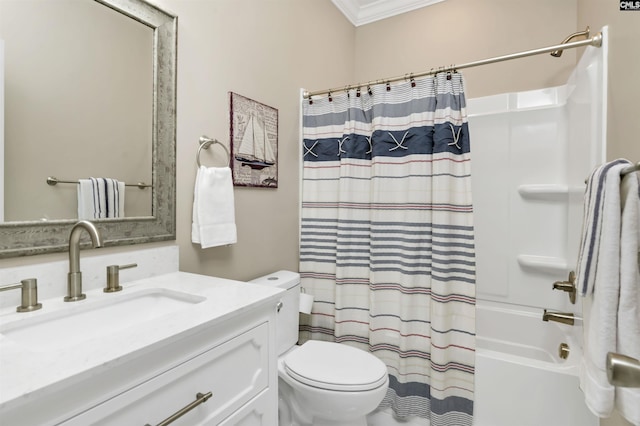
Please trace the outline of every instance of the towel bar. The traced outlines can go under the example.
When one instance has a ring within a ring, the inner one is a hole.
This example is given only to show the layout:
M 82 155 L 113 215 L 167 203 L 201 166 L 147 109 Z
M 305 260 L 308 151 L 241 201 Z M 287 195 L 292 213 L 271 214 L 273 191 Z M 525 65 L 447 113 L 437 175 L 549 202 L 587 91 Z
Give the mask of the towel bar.
M 640 171 L 640 162 L 636 162 L 638 163 L 629 166 L 625 168 L 620 171 L 620 176 L 624 176 L 631 173 Z M 585 178 L 585 184 L 587 183 L 589 178 Z
M 620 175 L 623 176 L 630 173 L 640 171 L 640 162 L 639 162 L 634 165 L 629 166 L 624 169 L 620 172 Z
M 208 149 L 210 145 L 215 144 L 219 144 L 225 151 L 227 155 L 227 165 L 230 165 L 231 159 L 230 153 L 227 147 L 219 141 L 215 139 L 208 137 L 204 135 L 199 138 L 199 146 L 196 157 L 197 166 L 201 168 L 200 155 L 202 149 Z
M 609 383 L 615 386 L 626 387 L 640 387 L 640 361 L 634 358 L 617 353 L 609 352 L 607 355 L 607 375 Z
M 79 184 L 79 181 L 77 181 L 61 180 L 54 176 L 49 176 L 46 180 L 47 184 L 51 186 L 57 185 L 58 183 L 73 184 Z M 144 182 L 139 182 L 135 184 L 129 184 L 125 183 L 125 186 L 134 187 L 138 187 L 139 189 L 152 188 L 153 186 L 154 185 L 147 184 Z

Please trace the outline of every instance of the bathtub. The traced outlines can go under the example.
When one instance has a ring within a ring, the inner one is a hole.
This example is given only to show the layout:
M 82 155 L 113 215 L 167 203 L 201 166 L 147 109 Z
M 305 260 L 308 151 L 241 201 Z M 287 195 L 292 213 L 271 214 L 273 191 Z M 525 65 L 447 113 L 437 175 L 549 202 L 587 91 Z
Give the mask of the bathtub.
M 476 344 L 474 426 L 598 426 L 599 421 L 586 407 L 583 394 L 579 388 L 579 365 L 582 350 L 578 344 L 582 328 L 579 320 L 575 327 L 542 320 L 542 309 L 478 300 L 476 314 L 477 337 Z M 368 418 L 368 426 L 428 426 L 428 420 L 416 418 L 405 421 L 395 420 L 390 409 L 373 412 Z M 565 342 L 570 348 L 568 359 L 560 359 L 558 346 Z
M 590 413 L 584 402 L 584 397 L 580 389 L 578 376 L 581 353 L 578 340 L 581 327 L 541 321 L 542 310 L 499 303 L 478 301 L 476 315 L 477 337 L 475 382 L 474 426 L 598 426 L 598 419 Z M 570 350 L 568 359 L 561 359 L 559 355 L 559 345 L 566 342 Z

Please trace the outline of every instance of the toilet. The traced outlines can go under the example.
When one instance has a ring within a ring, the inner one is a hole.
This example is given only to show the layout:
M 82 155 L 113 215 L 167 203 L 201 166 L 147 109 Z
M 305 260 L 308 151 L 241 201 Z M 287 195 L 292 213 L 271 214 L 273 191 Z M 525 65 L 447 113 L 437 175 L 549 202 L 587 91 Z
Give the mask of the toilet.
M 366 415 L 376 409 L 385 396 L 388 386 L 388 373 L 384 363 L 368 352 L 343 344 L 312 340 L 298 346 L 299 305 L 300 293 L 300 277 L 298 273 L 287 271 L 279 271 L 251 281 L 260 284 L 274 286 L 286 290 L 280 301 L 276 324 L 278 360 L 279 426 L 366 426 Z

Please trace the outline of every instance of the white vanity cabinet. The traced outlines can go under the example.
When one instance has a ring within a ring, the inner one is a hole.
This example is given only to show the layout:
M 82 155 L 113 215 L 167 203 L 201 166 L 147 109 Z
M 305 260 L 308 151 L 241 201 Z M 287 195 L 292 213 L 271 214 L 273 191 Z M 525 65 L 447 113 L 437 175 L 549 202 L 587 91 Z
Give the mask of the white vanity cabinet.
M 20 317 L 10 312 L 0 322 L 0 425 L 5 426 L 136 426 L 168 424 L 165 420 L 185 407 L 194 406 L 170 424 L 176 426 L 221 425 L 228 426 L 277 426 L 277 357 L 275 343 L 276 306 L 282 291 L 271 287 L 185 273 L 177 272 L 129 283 L 127 301 L 153 293 L 158 298 L 180 293 L 197 296 L 196 303 L 184 303 L 180 309 L 166 312 L 149 320 L 142 311 L 140 323 L 132 322 L 130 327 L 109 332 L 101 329 L 99 336 L 88 335 L 67 345 L 21 346 L 20 342 L 2 334 L 3 327 L 15 318 L 24 318 L 36 327 L 46 319 L 75 314 L 85 305 L 48 301 L 49 310 Z M 87 293 L 87 298 L 110 313 L 114 299 L 100 290 Z M 199 395 L 212 395 L 198 405 L 194 403 Z
M 236 425 L 277 425 L 277 404 L 272 404 L 273 383 L 269 384 L 269 332 L 268 323 L 263 323 L 119 395 L 63 423 L 63 426 L 156 425 L 190 404 L 195 406 L 172 423 L 176 425 L 217 425 L 221 424 Z M 205 402 L 196 402 L 206 398 Z

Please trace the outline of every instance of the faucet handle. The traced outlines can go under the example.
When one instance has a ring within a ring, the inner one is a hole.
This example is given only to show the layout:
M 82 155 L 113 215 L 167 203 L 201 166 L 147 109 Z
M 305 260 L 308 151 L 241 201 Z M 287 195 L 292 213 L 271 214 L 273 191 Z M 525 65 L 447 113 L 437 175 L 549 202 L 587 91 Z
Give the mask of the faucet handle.
M 108 293 L 109 292 L 115 292 L 123 290 L 119 283 L 119 271 L 122 269 L 127 269 L 137 267 L 137 263 L 131 263 L 133 264 L 119 265 L 110 265 L 106 267 L 107 275 L 107 284 L 103 291 Z
M 575 282 L 576 278 L 574 271 L 569 272 L 568 281 L 555 281 L 552 288 L 555 290 L 561 290 L 568 293 L 569 298 L 571 303 L 575 305 L 576 299 L 576 295 L 577 291 Z
M 21 305 L 16 308 L 16 312 L 29 312 L 41 309 L 42 305 L 37 299 L 37 279 L 35 278 L 22 279 L 20 283 L 0 286 L 0 291 L 6 291 L 21 288 L 22 291 L 21 296 Z

